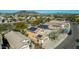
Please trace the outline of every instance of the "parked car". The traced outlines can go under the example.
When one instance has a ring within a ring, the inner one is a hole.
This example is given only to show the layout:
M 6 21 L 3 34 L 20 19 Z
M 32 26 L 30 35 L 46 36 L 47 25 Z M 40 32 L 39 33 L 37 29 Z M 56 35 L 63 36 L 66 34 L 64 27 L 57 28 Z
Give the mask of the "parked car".
M 72 33 L 72 31 L 71 28 L 68 34 L 69 35 L 73 34 Z

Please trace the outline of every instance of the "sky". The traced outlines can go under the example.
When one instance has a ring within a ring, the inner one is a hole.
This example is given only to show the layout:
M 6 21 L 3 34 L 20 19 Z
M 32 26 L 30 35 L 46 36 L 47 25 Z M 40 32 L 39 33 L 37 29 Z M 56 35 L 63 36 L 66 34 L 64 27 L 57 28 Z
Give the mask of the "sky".
M 60 13 L 61 14 L 79 14 L 79 10 L 25 10 L 28 11 L 34 11 L 39 13 L 43 13 L 54 14 Z M 12 13 L 20 11 L 21 10 L 0 10 L 1 13 Z

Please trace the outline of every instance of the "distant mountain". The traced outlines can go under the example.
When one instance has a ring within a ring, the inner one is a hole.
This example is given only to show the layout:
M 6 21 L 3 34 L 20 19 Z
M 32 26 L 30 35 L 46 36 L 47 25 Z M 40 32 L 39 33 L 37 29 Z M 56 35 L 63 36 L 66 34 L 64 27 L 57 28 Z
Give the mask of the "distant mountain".
M 38 12 L 32 11 L 20 10 L 22 11 L 15 12 L 17 13 L 21 13 L 32 14 L 40 14 Z

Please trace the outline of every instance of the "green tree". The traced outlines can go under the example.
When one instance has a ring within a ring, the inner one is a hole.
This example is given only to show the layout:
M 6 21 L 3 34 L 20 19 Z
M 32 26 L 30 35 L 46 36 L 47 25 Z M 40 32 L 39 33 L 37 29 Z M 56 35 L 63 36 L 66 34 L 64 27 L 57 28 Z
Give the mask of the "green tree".
M 31 20 L 27 20 L 29 21 L 27 22 L 34 26 L 39 25 L 41 21 L 40 19 L 35 19 Z
M 78 15 L 75 19 L 75 21 L 79 23 L 79 17 Z
M 8 30 L 12 30 L 14 28 L 10 25 L 12 24 L 0 24 L 0 32 L 2 32 Z
M 15 30 L 22 30 L 26 28 L 27 28 L 27 24 L 26 24 L 23 22 L 18 22 L 20 23 L 16 23 L 15 26 Z
M 21 17 L 18 17 L 19 22 L 20 21 L 21 21 L 25 20 Z
M 56 31 L 51 30 L 53 31 L 48 35 L 51 40 L 55 40 L 58 36 L 59 35 L 59 31 L 55 30 Z
M 72 14 L 68 14 L 70 15 L 64 15 L 63 17 L 67 20 L 75 22 L 75 19 L 76 15 Z
M 50 18 L 46 18 L 45 21 L 46 22 L 48 22 L 52 20 Z

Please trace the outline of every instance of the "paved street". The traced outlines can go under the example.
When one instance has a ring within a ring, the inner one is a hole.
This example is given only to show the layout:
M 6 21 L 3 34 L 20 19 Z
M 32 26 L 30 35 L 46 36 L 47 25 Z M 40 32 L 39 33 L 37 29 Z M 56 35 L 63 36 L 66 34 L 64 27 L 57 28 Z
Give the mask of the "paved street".
M 79 32 L 78 25 L 79 24 L 76 23 L 72 24 L 73 36 L 74 41 L 75 39 L 79 38 Z
M 57 48 L 58 49 L 75 49 L 76 47 L 76 41 L 75 41 L 78 37 L 79 39 L 79 33 L 78 24 L 76 23 L 71 23 L 70 21 L 71 26 L 72 34 L 67 37 Z
M 64 48 L 67 49 L 75 49 L 76 47 L 76 41 L 75 40 L 79 38 L 79 33 L 78 24 L 76 23 L 72 23 L 71 21 L 70 25 L 71 24 L 72 35 L 69 35 L 65 41 L 64 44 L 65 45 Z
M 73 23 L 73 25 L 71 22 L 72 27 L 72 31 L 73 31 L 72 35 L 73 43 L 74 43 L 73 47 L 76 48 L 76 41 L 75 40 L 79 38 L 79 30 L 78 26 L 79 26 L 77 23 Z

